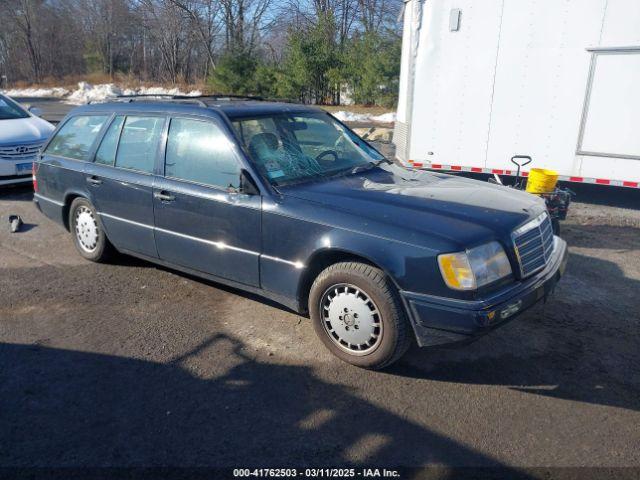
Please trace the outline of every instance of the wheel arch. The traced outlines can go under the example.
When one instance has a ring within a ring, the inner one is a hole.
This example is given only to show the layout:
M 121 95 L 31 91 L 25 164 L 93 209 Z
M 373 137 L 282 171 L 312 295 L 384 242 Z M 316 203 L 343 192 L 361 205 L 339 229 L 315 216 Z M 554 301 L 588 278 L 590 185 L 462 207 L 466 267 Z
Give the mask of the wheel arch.
M 90 201 L 87 195 L 81 192 L 72 191 L 66 193 L 64 198 L 64 202 L 62 214 L 62 218 L 65 228 L 70 232 L 70 217 L 69 217 L 71 205 L 76 198 L 83 198 Z
M 304 273 L 301 275 L 298 286 L 298 295 L 300 310 L 306 313 L 309 311 L 308 305 L 310 289 L 314 281 L 322 271 L 331 265 L 338 263 L 351 261 L 363 263 L 379 269 L 390 279 L 396 289 L 399 288 L 396 281 L 389 271 L 387 266 L 368 255 L 342 248 L 324 248 L 314 252 L 307 261 Z

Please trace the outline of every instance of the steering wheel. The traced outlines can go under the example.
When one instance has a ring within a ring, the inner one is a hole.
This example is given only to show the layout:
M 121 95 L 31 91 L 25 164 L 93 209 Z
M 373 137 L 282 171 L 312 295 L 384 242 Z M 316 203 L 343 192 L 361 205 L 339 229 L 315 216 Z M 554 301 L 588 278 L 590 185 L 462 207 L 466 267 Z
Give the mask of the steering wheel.
M 337 152 L 333 150 L 325 150 L 315 157 L 316 163 L 317 161 L 320 165 L 327 166 L 334 164 L 333 162 L 338 162 L 339 158 Z M 333 160 L 325 159 L 323 158 L 329 155 L 333 156 Z

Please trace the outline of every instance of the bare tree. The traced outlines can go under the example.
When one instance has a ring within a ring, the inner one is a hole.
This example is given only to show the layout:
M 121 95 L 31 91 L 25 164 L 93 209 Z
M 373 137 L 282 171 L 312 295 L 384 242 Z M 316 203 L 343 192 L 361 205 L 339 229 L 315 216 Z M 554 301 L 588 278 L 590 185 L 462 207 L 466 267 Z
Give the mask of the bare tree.
M 214 39 L 220 28 L 218 17 L 221 11 L 220 1 L 212 0 L 200 0 L 188 2 L 183 0 L 170 0 L 175 6 L 185 12 L 191 19 L 194 25 L 197 30 L 207 54 L 208 58 L 207 66 L 211 65 L 211 68 L 215 68 L 214 51 Z
M 271 18 L 267 18 L 267 13 L 272 4 L 272 0 L 220 0 L 223 12 L 223 18 L 225 29 L 225 45 L 227 51 L 245 52 L 253 52 L 263 31 L 267 30 L 274 20 Z
M 40 82 L 42 78 L 42 49 L 37 34 L 38 30 L 36 24 L 40 8 L 42 5 L 42 0 L 14 0 L 5 4 L 7 14 L 16 27 L 16 33 L 26 48 L 31 68 L 31 79 L 36 82 Z
M 402 4 L 402 0 L 358 0 L 360 21 L 365 32 L 375 32 L 380 33 L 381 29 L 386 27 L 390 27 L 401 8 Z
M 125 44 L 123 38 L 131 21 L 131 13 L 127 0 L 92 0 L 88 1 L 79 1 L 77 10 L 86 32 L 86 42 L 94 44 L 101 57 L 103 71 L 113 77 L 115 70 L 115 63 L 118 56 L 123 54 L 122 50 Z
M 52 77 L 61 78 L 76 74 L 106 73 L 115 80 L 123 74 L 135 79 L 174 83 L 212 81 L 215 86 L 227 90 L 271 92 L 316 102 L 338 102 L 341 86 L 349 74 L 349 48 L 362 41 L 383 44 L 373 36 L 360 34 L 372 32 L 377 34 L 391 32 L 402 0 L 0 0 L 0 50 L 0 74 L 10 75 L 12 81 L 28 80 L 37 83 Z

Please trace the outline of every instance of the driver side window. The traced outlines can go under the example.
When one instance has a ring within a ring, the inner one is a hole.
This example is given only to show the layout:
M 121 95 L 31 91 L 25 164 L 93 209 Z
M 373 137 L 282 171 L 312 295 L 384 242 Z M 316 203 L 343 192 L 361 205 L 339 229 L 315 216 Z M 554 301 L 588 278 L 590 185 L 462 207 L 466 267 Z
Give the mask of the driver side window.
M 276 179 L 282 177 L 286 174 L 285 170 L 290 163 L 287 159 L 285 148 L 288 144 L 277 127 L 274 119 L 269 117 L 265 117 L 234 122 L 234 125 L 242 141 L 249 152 L 256 165 L 264 175 L 272 179 Z
M 228 189 L 239 189 L 240 177 L 240 166 L 233 151 L 231 142 L 225 133 L 214 122 L 180 118 L 172 118 L 169 129 L 165 161 L 165 176 L 177 179 Z

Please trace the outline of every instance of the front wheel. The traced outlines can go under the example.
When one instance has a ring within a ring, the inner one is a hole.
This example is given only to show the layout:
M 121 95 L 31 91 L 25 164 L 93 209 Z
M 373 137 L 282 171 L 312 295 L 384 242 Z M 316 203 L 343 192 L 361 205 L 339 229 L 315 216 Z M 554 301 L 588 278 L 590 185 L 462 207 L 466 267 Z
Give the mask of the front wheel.
M 309 297 L 309 309 L 316 334 L 330 351 L 339 358 L 356 366 L 375 370 L 384 368 L 398 360 L 406 351 L 410 344 L 410 329 L 399 299 L 394 287 L 380 269 L 358 262 L 344 262 L 332 265 L 319 274 L 312 286 Z
M 105 262 L 111 253 L 112 248 L 105 234 L 95 209 L 91 203 L 85 198 L 76 198 L 72 203 L 69 210 L 70 230 L 73 237 L 75 247 L 81 256 L 91 261 L 98 262 Z

